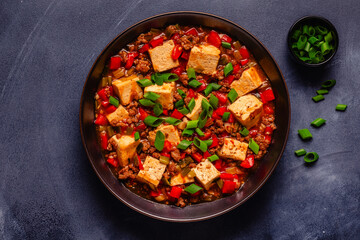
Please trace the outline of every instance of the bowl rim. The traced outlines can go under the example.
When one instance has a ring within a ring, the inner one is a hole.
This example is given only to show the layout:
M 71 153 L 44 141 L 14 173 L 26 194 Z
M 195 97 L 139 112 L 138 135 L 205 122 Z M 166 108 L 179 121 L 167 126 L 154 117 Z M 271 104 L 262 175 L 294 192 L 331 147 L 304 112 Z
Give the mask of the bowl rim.
M 309 67 L 318 67 L 323 66 L 332 60 L 335 55 L 336 55 L 339 45 L 339 36 L 336 27 L 327 19 L 321 16 L 313 15 L 306 15 L 296 20 L 289 29 L 288 31 L 287 40 L 287 44 L 290 51 L 291 55 L 296 62 L 304 66 Z M 333 53 L 329 58 L 322 62 L 314 64 L 301 61 L 295 54 L 292 48 L 291 47 L 291 36 L 290 36 L 296 26 L 301 23 L 312 19 L 316 19 L 321 21 L 330 26 L 331 30 L 332 29 L 335 34 L 336 45 L 335 49 Z
M 87 158 L 91 165 L 97 176 L 110 193 L 127 206 L 132 209 L 144 215 L 152 218 L 158 220 L 170 222 L 196 222 L 211 219 L 222 215 L 234 209 L 243 204 L 262 188 L 262 187 L 273 173 L 283 155 L 287 143 L 290 130 L 291 118 L 291 105 L 288 88 L 283 75 L 278 64 L 268 49 L 252 34 L 247 30 L 239 25 L 225 18 L 213 14 L 196 11 L 174 11 L 170 12 L 167 12 L 151 16 L 135 23 L 122 31 L 110 41 L 103 49 L 97 57 L 90 69 L 83 87 L 80 101 L 79 118 L 80 132 L 83 146 L 86 152 Z M 140 209 L 118 196 L 104 180 L 96 168 L 92 161 L 88 150 L 86 144 L 83 131 L 83 114 L 82 116 L 85 89 L 92 73 L 100 58 L 112 43 L 131 29 L 143 23 L 159 17 L 174 15 L 180 15 L 182 14 L 187 14 L 202 15 L 218 19 L 229 23 L 242 30 L 252 37 L 269 55 L 273 61 L 276 68 L 280 75 L 285 88 L 286 95 L 286 99 L 288 103 L 288 123 L 286 127 L 284 143 L 275 162 L 267 175 L 259 185 L 250 194 L 240 201 L 237 202 L 231 206 L 219 212 L 201 217 L 188 219 L 189 218 L 179 219 L 159 216 Z

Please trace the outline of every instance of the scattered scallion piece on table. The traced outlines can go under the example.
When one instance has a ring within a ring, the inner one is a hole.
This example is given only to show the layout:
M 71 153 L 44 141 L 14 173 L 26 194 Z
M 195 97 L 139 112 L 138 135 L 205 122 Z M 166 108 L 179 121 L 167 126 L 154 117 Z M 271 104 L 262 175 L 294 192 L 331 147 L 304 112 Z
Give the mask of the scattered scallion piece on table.
M 295 151 L 296 156 L 299 156 L 297 157 L 302 156 L 306 154 L 306 150 L 304 149 L 300 149 Z
M 318 160 L 319 158 L 318 154 L 315 152 L 311 152 L 307 153 L 304 157 L 304 161 L 308 163 L 314 162 Z
M 299 136 L 303 139 L 301 140 L 307 140 L 312 138 L 312 135 L 308 129 L 302 129 L 298 130 L 298 132 Z
M 188 148 L 192 143 L 192 141 L 184 140 L 182 140 L 177 146 L 178 149 L 184 150 Z
M 326 120 L 322 118 L 318 118 L 313 121 L 311 123 L 312 126 L 319 127 L 326 123 Z
M 326 81 L 322 83 L 321 87 L 328 89 L 333 87 L 334 85 L 335 87 L 336 81 L 335 79 L 329 79 L 331 80 L 326 80 Z
M 318 102 L 324 100 L 325 99 L 323 95 L 319 95 L 312 97 L 312 99 L 314 102 Z
M 164 135 L 161 131 L 157 131 L 156 134 L 154 145 L 155 147 L 158 151 L 162 151 L 164 147 L 165 140 L 165 136 Z
M 251 137 L 249 143 L 249 148 L 256 154 L 258 154 L 259 150 L 259 146 Z
M 190 185 L 183 190 L 191 194 L 194 194 L 203 189 L 202 188 L 202 187 L 199 186 L 195 184 L 192 184 Z
M 345 111 L 347 107 L 347 105 L 343 104 L 337 104 L 336 109 L 338 111 Z
M 319 96 L 320 95 L 328 94 L 328 90 L 324 89 L 319 89 L 321 90 L 317 90 L 316 92 Z

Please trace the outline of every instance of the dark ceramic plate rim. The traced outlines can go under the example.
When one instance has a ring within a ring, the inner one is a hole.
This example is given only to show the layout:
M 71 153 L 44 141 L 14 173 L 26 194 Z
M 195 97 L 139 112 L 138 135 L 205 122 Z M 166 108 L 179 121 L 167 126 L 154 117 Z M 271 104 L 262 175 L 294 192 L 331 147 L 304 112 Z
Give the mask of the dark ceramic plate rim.
M 80 103 L 79 117 L 81 138 L 89 161 L 96 174 L 100 180 L 111 193 L 113 195 L 127 206 L 140 213 L 149 217 L 159 220 L 173 222 L 193 222 L 207 220 L 224 214 L 234 209 L 244 203 L 256 193 L 265 183 L 272 174 L 279 162 L 285 149 L 288 138 L 290 128 L 291 116 L 291 108 L 289 94 L 286 82 L 285 83 L 284 77 L 277 63 L 267 48 L 254 36 L 248 31 L 239 25 L 229 20 L 219 16 L 203 12 L 189 11 L 176 11 L 174 12 L 169 12 L 160 14 L 147 18 L 136 23 L 124 30 L 108 43 L 106 47 L 102 50 L 93 64 L 88 74 L 85 82 L 83 88 Z M 182 14 L 187 14 L 202 15 L 218 19 L 233 25 L 235 27 L 240 29 L 245 32 L 257 42 L 267 53 L 271 58 L 276 67 L 276 68 L 280 75 L 286 91 L 286 98 L 288 105 L 288 123 L 286 127 L 286 134 L 284 139 L 284 143 L 278 156 L 275 162 L 270 170 L 261 183 L 250 194 L 240 201 L 229 207 L 223 210 L 213 214 L 198 218 L 184 219 L 178 219 L 163 217 L 149 213 L 134 206 L 117 195 L 105 181 L 96 168 L 94 164 L 91 160 L 91 157 L 87 148 L 85 138 L 84 140 L 83 125 L 83 115 L 84 91 L 92 72 L 103 54 L 109 47 L 115 41 L 131 29 L 143 23 L 159 17 L 174 15 L 180 15 Z

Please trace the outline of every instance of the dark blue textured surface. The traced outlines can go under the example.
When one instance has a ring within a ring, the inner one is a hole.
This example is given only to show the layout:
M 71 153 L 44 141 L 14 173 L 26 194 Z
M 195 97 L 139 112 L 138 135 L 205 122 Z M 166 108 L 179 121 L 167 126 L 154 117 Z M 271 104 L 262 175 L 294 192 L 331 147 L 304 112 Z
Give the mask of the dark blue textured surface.
M 71 0 L 48 0 L 30 1 L 6 0 L 0 2 L 0 104 L 1 137 L 0 150 L 0 239 L 116 239 L 159 238 L 182 239 L 197 238 L 217 239 L 359 239 L 360 233 L 359 195 L 360 177 L 360 158 L 357 152 L 360 139 L 359 123 L 360 55 L 360 4 L 357 0 L 347 1 L 210 1 L 206 4 L 199 1 L 177 1 L 161 0 L 157 1 Z M 125 206 L 109 193 L 97 178 L 88 161 L 80 139 L 78 113 L 81 92 L 87 73 L 100 52 L 117 34 L 138 21 L 156 14 L 177 10 L 191 10 L 208 12 L 230 19 L 246 28 L 265 44 L 279 64 L 288 85 L 292 106 L 292 125 L 286 150 L 274 174 L 259 192 L 245 204 L 230 213 L 208 221 L 188 224 L 164 223 L 141 215 Z M 332 62 L 323 69 L 305 70 L 294 64 L 289 57 L 286 42 L 287 30 L 296 19 L 306 15 L 321 15 L 333 22 L 339 32 L 340 48 Z M 321 81 L 334 77 L 338 82 L 325 101 L 315 104 L 311 100 Z M 310 167 L 305 166 L 302 159 L 294 156 L 293 151 L 302 147 L 319 153 L 321 159 Z M 296 131 L 301 128 L 308 128 L 313 132 L 314 140 L 304 143 L 299 138 Z M 319 129 L 310 128 L 309 123 L 317 117 L 324 117 L 327 121 L 326 125 Z M 337 112 L 333 109 L 338 103 L 349 104 L 347 112 Z

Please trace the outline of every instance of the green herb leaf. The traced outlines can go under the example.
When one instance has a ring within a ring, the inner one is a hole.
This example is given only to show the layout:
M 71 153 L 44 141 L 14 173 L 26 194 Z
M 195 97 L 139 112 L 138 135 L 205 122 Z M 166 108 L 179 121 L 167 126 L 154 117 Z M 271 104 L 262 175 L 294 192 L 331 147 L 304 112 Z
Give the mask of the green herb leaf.
M 165 136 L 164 135 L 161 131 L 157 131 L 156 134 L 154 145 L 155 147 L 158 151 L 162 151 L 164 147 L 165 140 Z
M 187 73 L 189 80 L 192 79 L 196 79 L 196 77 L 195 70 L 192 68 L 188 68 L 187 71 Z

